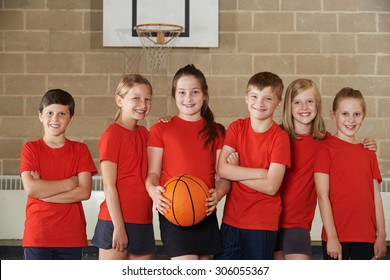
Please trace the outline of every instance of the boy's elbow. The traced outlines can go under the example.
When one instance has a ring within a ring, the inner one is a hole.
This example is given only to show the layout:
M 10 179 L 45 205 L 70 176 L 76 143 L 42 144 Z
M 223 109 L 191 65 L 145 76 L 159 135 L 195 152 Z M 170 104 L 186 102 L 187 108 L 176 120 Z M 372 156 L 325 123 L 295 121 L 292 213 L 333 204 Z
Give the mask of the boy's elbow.
M 38 197 L 38 192 L 33 190 L 37 189 L 33 187 L 32 187 L 27 184 L 23 184 L 24 191 L 26 192 L 27 196 L 38 199 L 40 199 L 39 195 Z
M 77 200 L 82 201 L 90 199 L 92 191 L 92 181 L 90 182 L 84 182 L 77 187 L 77 188 L 72 191 L 74 194 L 75 199 L 77 196 Z
M 273 196 L 275 196 L 279 191 L 281 184 L 277 183 L 278 184 L 271 184 L 269 190 L 268 195 Z
M 216 172 L 217 177 L 220 178 L 224 178 L 224 176 L 223 172 L 219 169 L 217 169 Z
M 226 177 L 227 175 L 225 171 L 225 167 L 224 169 L 223 166 L 219 165 L 218 164 L 217 169 L 216 171 L 219 178 L 228 178 Z
M 275 196 L 278 192 L 273 189 L 271 189 L 270 191 L 269 189 L 268 195 L 271 196 Z
M 91 196 L 91 192 L 86 192 L 82 198 L 83 201 L 88 200 L 89 200 Z
M 92 192 L 92 188 L 88 188 L 82 192 L 81 195 L 80 199 L 83 201 L 88 200 L 90 199 Z
M 26 191 L 27 196 L 34 198 L 38 198 L 36 193 L 33 192 L 35 191 L 31 191 L 33 190 L 25 187 L 24 186 L 25 193 Z

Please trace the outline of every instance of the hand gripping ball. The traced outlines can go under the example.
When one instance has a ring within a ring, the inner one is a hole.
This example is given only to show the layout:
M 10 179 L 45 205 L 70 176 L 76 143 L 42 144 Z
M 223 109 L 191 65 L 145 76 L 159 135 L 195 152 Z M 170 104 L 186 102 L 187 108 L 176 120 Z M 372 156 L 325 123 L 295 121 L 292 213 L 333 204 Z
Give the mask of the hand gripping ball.
M 164 186 L 165 190 L 164 196 L 171 201 L 169 211 L 164 215 L 170 222 L 176 225 L 185 227 L 194 225 L 202 221 L 206 216 L 206 198 L 210 196 L 208 187 L 201 179 L 190 175 L 185 174 L 183 175 L 175 176 L 166 182 Z

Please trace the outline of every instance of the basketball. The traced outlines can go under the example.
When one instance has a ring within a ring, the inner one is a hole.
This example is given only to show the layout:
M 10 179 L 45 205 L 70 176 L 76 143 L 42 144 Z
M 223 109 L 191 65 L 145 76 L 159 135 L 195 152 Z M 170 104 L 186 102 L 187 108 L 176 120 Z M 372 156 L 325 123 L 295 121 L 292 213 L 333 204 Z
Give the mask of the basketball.
M 182 227 L 192 226 L 202 221 L 206 216 L 206 198 L 210 196 L 208 187 L 202 180 L 194 176 L 183 174 L 185 175 L 176 176 L 167 181 L 164 186 L 165 190 L 164 196 L 171 201 L 169 211 L 164 215 L 170 222 L 178 226 L 184 226 Z

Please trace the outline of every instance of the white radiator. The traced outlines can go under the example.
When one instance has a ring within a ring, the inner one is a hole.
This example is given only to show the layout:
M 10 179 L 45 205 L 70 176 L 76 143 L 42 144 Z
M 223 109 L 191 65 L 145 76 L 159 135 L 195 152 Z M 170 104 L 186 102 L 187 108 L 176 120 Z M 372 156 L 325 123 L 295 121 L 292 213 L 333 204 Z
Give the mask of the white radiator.
M 2 175 L 0 179 L 0 240 L 22 240 L 24 225 L 26 200 L 26 196 L 19 176 L 10 176 Z M 93 176 L 93 189 L 91 197 L 88 201 L 83 202 L 87 223 L 87 236 L 89 240 L 92 239 L 93 234 L 97 219 L 100 204 L 104 198 L 101 176 Z M 390 178 L 385 178 L 381 186 L 382 197 L 385 213 L 387 232 L 387 240 L 390 241 Z M 320 241 L 322 224 L 319 213 L 317 208 L 315 217 L 312 228 L 311 235 L 313 241 Z M 154 228 L 156 240 L 160 240 L 160 235 L 158 221 L 157 212 L 154 212 Z M 218 206 L 218 217 L 221 221 L 224 200 Z

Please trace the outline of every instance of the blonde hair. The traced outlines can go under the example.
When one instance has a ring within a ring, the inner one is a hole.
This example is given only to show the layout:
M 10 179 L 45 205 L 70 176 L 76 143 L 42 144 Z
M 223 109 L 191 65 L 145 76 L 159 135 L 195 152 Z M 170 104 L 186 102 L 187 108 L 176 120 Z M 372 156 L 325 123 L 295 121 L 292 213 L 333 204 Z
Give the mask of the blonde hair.
M 308 89 L 312 89 L 314 93 L 316 107 L 317 111 L 317 115 L 313 120 L 311 124 L 311 132 L 314 140 L 321 140 L 325 139 L 326 135 L 326 130 L 324 121 L 322 115 L 322 103 L 320 93 L 317 86 L 312 80 L 308 79 L 297 79 L 290 84 L 286 90 L 282 118 L 282 127 L 289 135 L 291 140 L 299 139 L 299 136 L 295 132 L 292 110 L 292 102 L 295 97 L 302 92 Z
M 118 85 L 116 90 L 115 95 L 119 96 L 122 98 L 124 98 L 130 89 L 137 85 L 143 84 L 149 86 L 151 92 L 152 94 L 152 87 L 150 83 L 144 76 L 137 74 L 127 74 L 129 75 L 124 75 L 121 79 Z M 117 121 L 121 114 L 121 108 L 118 108 L 118 110 L 115 116 L 114 121 L 114 122 Z

